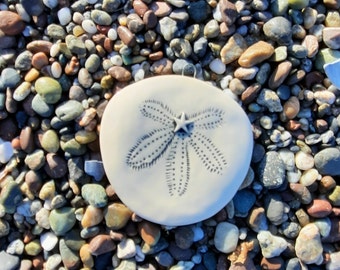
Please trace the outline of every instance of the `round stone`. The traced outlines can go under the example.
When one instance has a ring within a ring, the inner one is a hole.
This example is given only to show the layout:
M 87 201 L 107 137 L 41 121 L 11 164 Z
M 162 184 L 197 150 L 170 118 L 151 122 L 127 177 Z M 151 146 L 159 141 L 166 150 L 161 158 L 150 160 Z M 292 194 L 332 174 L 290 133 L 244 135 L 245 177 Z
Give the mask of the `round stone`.
M 133 212 L 147 220 L 164 225 L 177 226 L 195 223 L 214 215 L 232 199 L 246 175 L 251 158 L 253 141 L 249 120 L 242 109 L 231 97 L 220 90 L 201 81 L 183 76 L 170 75 L 146 79 L 128 86 L 110 100 L 104 113 L 101 125 L 100 144 L 105 171 L 118 196 Z M 129 116 L 129 121 L 123 122 L 117 120 Z
M 54 104 L 59 101 L 60 97 L 61 99 L 62 89 L 59 83 L 59 82 L 49 77 L 41 77 L 35 81 L 35 89 L 37 92 L 47 104 Z

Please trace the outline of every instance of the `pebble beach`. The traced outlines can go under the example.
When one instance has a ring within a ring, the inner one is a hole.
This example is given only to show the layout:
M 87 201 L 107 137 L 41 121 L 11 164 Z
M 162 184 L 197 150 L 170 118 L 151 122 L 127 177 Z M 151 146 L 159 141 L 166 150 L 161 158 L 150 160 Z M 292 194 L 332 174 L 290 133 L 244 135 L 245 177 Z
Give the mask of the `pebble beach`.
M 179 0 L 152 1 L 145 0 L 1 0 L 0 5 L 0 270 L 34 269 L 57 270 L 69 269 L 124 270 L 190 270 L 317 269 L 340 270 L 340 90 L 332 83 L 339 80 L 340 70 L 334 70 L 332 77 L 326 75 L 324 65 L 340 59 L 340 0 L 199 0 L 195 1 Z M 194 77 L 217 87 L 237 101 L 246 113 L 252 126 L 254 145 L 251 163 L 246 178 L 232 200 L 213 217 L 192 225 L 176 227 L 161 226 L 142 219 L 121 202 L 107 178 L 101 160 L 99 137 L 103 113 L 111 97 L 128 85 L 150 77 L 169 74 Z

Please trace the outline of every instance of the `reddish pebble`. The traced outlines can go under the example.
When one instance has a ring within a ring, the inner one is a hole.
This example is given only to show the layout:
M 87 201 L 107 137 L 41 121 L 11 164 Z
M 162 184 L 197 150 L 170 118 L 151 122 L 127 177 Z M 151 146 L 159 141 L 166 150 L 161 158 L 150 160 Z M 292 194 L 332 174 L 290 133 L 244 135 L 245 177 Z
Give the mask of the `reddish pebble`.
M 131 72 L 126 69 L 126 68 L 118 66 L 114 66 L 110 68 L 109 68 L 108 72 L 112 77 L 118 81 L 123 82 L 129 81 L 131 78 Z
M 143 1 L 139 0 L 134 0 L 133 3 L 133 8 L 136 13 L 137 14 L 141 17 L 143 17 L 146 12 L 147 12 L 149 8 L 148 7 Z
M 89 246 L 89 251 L 90 251 L 92 255 L 96 256 L 115 250 L 116 246 L 113 241 L 109 235 L 105 235 L 101 234 L 96 236 L 90 241 Z
M 19 135 L 18 137 L 13 138 L 13 140 L 11 142 L 13 149 L 20 150 L 21 150 L 20 141 Z
M 38 270 L 43 269 L 44 261 L 44 260 L 42 256 L 37 256 L 32 259 L 33 269 Z
M 163 53 L 162 51 L 158 51 L 158 52 L 151 53 L 149 56 L 149 59 L 152 61 L 156 61 L 161 59 L 162 57 L 163 59 Z
M 136 45 L 136 40 L 135 36 L 127 27 L 123 26 L 119 26 L 117 30 L 118 35 L 125 45 L 132 47 Z
M 43 40 L 36 40 L 32 41 L 26 45 L 27 50 L 28 50 L 33 53 L 43 52 L 44 53 L 47 55 L 49 55 L 51 47 L 52 47 L 52 42 Z
M 330 191 L 336 186 L 336 182 L 333 177 L 329 176 L 323 176 L 319 184 L 319 189 L 320 193 L 326 193 Z
M 23 31 L 25 27 L 25 23 L 22 21 L 20 16 L 16 13 L 10 11 L 4 10 L 0 12 L 0 29 L 4 34 L 9 35 L 15 35 L 19 34 Z
M 32 58 L 32 66 L 38 70 L 39 70 L 43 67 L 47 65 L 48 65 L 49 61 L 48 58 L 45 53 L 41 52 L 37 52 L 39 53 L 34 54 Z
M 286 125 L 287 130 L 294 131 L 298 130 L 301 126 L 301 123 L 299 121 L 293 120 L 289 120 Z
M 257 83 L 256 83 L 252 85 L 251 85 L 242 93 L 241 98 L 242 102 L 246 105 L 250 104 L 257 96 L 261 89 L 261 85 Z
M 285 103 L 283 107 L 283 111 L 285 115 L 288 119 L 292 119 L 296 117 L 300 110 L 300 104 L 298 98 L 295 96 L 291 96 Z
M 332 211 L 332 207 L 330 203 L 326 200 L 320 199 L 314 199 L 311 204 L 307 207 L 307 213 L 311 216 L 317 218 L 322 218 L 328 216 Z
M 22 129 L 20 135 L 20 143 L 21 149 L 27 153 L 31 153 L 34 149 L 34 144 L 33 137 L 32 128 L 27 126 Z
M 152 72 L 158 75 L 172 74 L 172 63 L 169 59 L 165 58 L 161 58 L 163 59 L 158 60 L 155 62 L 153 64 L 150 69 L 151 71 Z
M 145 243 L 151 246 L 155 245 L 158 241 L 161 235 L 160 227 L 157 225 L 147 221 L 144 221 L 138 224 L 138 229 L 141 236 Z
M 155 1 L 153 1 L 150 6 L 150 9 L 154 12 L 157 17 L 164 17 L 170 14 L 172 10 L 171 6 L 165 2 Z

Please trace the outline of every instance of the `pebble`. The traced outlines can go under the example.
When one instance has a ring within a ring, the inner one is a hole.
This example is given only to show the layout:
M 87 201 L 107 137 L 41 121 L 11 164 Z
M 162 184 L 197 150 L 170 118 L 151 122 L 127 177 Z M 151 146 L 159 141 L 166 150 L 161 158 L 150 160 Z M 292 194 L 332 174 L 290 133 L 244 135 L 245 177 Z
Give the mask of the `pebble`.
M 266 42 L 262 41 L 259 41 L 249 47 L 243 52 L 238 60 L 238 62 L 240 66 L 248 68 L 258 64 L 271 57 L 274 52 L 274 47 L 270 44 Z
M 0 237 L 4 237 L 8 235 L 10 231 L 10 226 L 8 222 L 4 220 L 0 219 Z
M 60 239 L 59 244 L 59 250 L 62 261 L 65 268 L 70 269 L 75 269 L 79 268 L 80 260 L 80 259 L 77 253 L 68 247 L 64 239 Z
M 214 60 L 210 62 L 209 67 L 211 71 L 215 73 L 220 75 L 224 73 L 226 70 L 226 66 L 219 58 L 215 58 Z
M 1 73 L 1 78 L 0 82 L 2 82 L 3 86 L 3 87 L 7 87 L 12 88 L 16 87 L 20 81 L 20 74 L 13 68 L 7 67 L 9 68 L 4 68 Z
M 330 201 L 333 206 L 340 206 L 340 186 L 336 185 L 338 186 L 335 186 L 333 190 L 328 196 L 329 201 Z
M 281 197 L 278 193 L 274 193 L 266 196 L 265 201 L 266 216 L 271 223 L 275 225 L 279 225 L 286 221 L 288 217 L 286 213 L 287 212 L 289 211 L 289 207 L 283 202 Z
M 98 184 L 86 184 L 82 186 L 81 192 L 82 196 L 86 202 L 95 207 L 101 208 L 102 207 L 106 206 L 107 202 L 107 196 L 104 187 Z
M 170 47 L 175 55 L 177 57 L 182 58 L 186 58 L 190 56 L 192 52 L 192 48 L 190 44 L 187 40 L 179 38 L 175 38 L 170 41 Z
M 46 232 L 40 236 L 40 243 L 42 248 L 46 251 L 50 251 L 54 249 L 57 244 L 59 240 L 57 236 L 57 235 L 52 232 Z
M 49 218 L 49 222 L 52 230 L 57 236 L 61 236 L 65 235 L 68 231 L 72 229 L 76 222 L 76 218 L 75 216 L 74 209 L 70 207 L 62 207 L 64 208 L 54 209 L 50 212 Z
M 31 104 L 32 108 L 32 110 L 42 117 L 48 117 L 52 115 L 54 111 L 54 108 L 52 104 L 49 104 L 45 102 L 44 98 L 40 95 L 35 95 L 33 99 Z
M 49 269 L 57 269 L 57 268 L 60 264 L 62 262 L 62 258 L 60 254 L 54 254 L 50 256 L 49 256 L 46 262 L 46 268 Z
M 158 263 L 159 264 L 164 267 L 170 267 L 174 264 L 174 260 L 172 256 L 168 252 L 164 251 L 160 251 L 155 257 L 155 259 Z
M 41 77 L 35 81 L 35 89 L 42 99 L 42 100 L 48 104 L 53 104 L 57 103 L 60 99 L 61 98 L 62 90 L 60 83 L 54 79 L 53 79 L 49 77 Z
M 60 178 L 64 176 L 67 172 L 67 168 L 66 161 L 55 153 L 48 153 L 46 156 L 46 161 L 44 167 L 45 172 L 51 177 L 54 178 Z
M 124 205 L 120 203 L 113 203 L 109 205 L 108 206 L 104 212 L 104 216 L 106 224 L 106 226 L 113 230 L 118 230 L 124 227 L 130 219 L 132 214 L 131 210 L 130 210 Z
M 230 1 L 226 0 L 222 0 L 224 1 L 219 1 L 216 8 L 213 11 L 213 15 L 214 19 L 220 22 L 224 22 L 228 25 L 232 25 L 236 20 L 238 16 L 238 13 L 235 4 Z
M 321 150 L 314 157 L 315 166 L 319 173 L 323 175 L 328 175 L 332 176 L 336 175 L 340 175 L 340 168 L 339 164 L 340 160 L 340 152 L 337 148 L 333 148 L 332 147 Z
M 130 80 L 132 76 L 130 70 L 129 72 L 126 68 L 118 66 L 114 66 L 110 68 L 109 67 L 108 73 L 115 79 L 121 82 L 125 82 Z
M 340 252 L 338 251 L 336 252 L 334 252 L 330 254 L 329 259 L 326 264 L 326 269 L 329 270 L 335 270 L 339 267 L 340 259 Z
M 99 181 L 104 177 L 105 173 L 102 162 L 101 161 L 93 160 L 86 160 L 84 166 L 84 170 L 88 175 L 93 176 L 96 181 Z
M 9 243 L 9 244 L 6 250 L 7 253 L 13 255 L 21 255 L 23 254 L 25 245 L 22 240 L 18 239 L 16 239 Z
M 4 164 L 6 163 L 10 160 L 14 153 L 13 148 L 11 142 L 3 141 L 0 138 L 0 163 Z
M 119 26 L 117 29 L 117 33 L 120 38 L 123 42 L 124 44 L 130 47 L 132 47 L 136 45 L 136 38 L 135 36 L 127 27 L 123 26 Z
M 255 66 L 253 67 L 247 68 L 241 67 L 237 68 L 234 73 L 234 76 L 239 79 L 244 80 L 250 80 L 254 79 L 259 69 Z
M 311 216 L 317 218 L 323 218 L 328 216 L 332 211 L 332 207 L 329 201 L 321 199 L 314 199 L 311 204 L 307 207 L 307 213 Z
M 91 227 L 100 224 L 103 219 L 103 213 L 101 209 L 93 206 L 91 205 L 89 205 L 86 209 L 81 221 L 81 224 L 83 228 Z
M 45 182 L 41 188 L 39 194 L 39 198 L 42 200 L 52 199 L 55 195 L 56 189 L 54 180 L 50 180 L 50 181 Z
M 213 20 L 208 21 L 204 27 L 203 31 L 204 35 L 204 37 L 210 39 L 208 38 L 213 38 L 217 37 L 220 33 L 220 28 L 218 22 L 216 20 L 212 19 Z
M 215 231 L 214 240 L 214 244 L 217 250 L 218 249 L 220 252 L 224 253 L 228 253 L 233 252 L 236 248 L 238 243 L 239 231 L 238 227 L 233 224 L 226 222 L 220 222 L 217 226 Z
M 297 97 L 296 96 L 292 96 L 284 103 L 283 108 L 283 112 L 285 116 L 289 119 L 294 119 L 298 114 L 300 110 L 300 103 Z
M 54 39 L 58 40 L 59 39 L 64 39 L 66 36 L 66 32 L 62 26 L 60 25 L 54 24 L 50 24 L 47 28 L 47 35 Z
M 117 246 L 117 257 L 121 259 L 126 259 L 133 258 L 136 254 L 136 246 L 133 240 L 129 238 L 124 238 Z
M 18 55 L 15 61 L 15 68 L 22 71 L 26 71 L 30 70 L 31 66 L 31 62 L 33 54 L 30 51 L 26 50 L 24 51 Z
M 266 37 L 272 40 L 277 42 L 280 45 L 288 45 L 291 43 L 292 39 L 292 29 L 290 21 L 289 21 L 285 18 L 281 16 L 277 16 L 272 18 L 266 22 L 263 26 L 263 30 Z
M 0 195 L 0 203 L 4 206 L 6 214 L 7 213 L 12 214 L 15 212 L 16 208 L 22 201 L 22 193 L 20 189 L 18 184 L 14 181 L 10 180 L 3 186 Z
M 177 34 L 178 29 L 176 21 L 168 17 L 163 17 L 163 18 L 159 20 L 159 31 L 166 41 L 171 41 Z
M 82 247 L 80 249 L 79 254 L 80 258 L 84 265 L 84 267 L 92 268 L 94 266 L 94 262 L 93 258 L 89 249 L 89 244 L 85 243 L 87 244 L 82 245 Z
M 200 23 L 207 19 L 210 12 L 210 9 L 206 1 L 200 0 L 199 1 L 191 2 L 189 4 L 187 8 L 187 11 L 191 19 L 196 23 Z
M 268 230 L 268 222 L 265 213 L 265 209 L 262 207 L 256 207 L 258 208 L 253 208 L 250 213 L 247 220 L 250 227 L 250 228 L 256 232 L 259 232 L 263 230 Z
M 194 254 L 192 249 L 182 249 L 177 246 L 174 242 L 171 242 L 168 248 L 169 253 L 170 253 L 175 260 L 180 261 L 189 261 L 193 255 Z
M 116 249 L 116 245 L 115 244 L 109 235 L 100 234 L 91 239 L 91 240 L 89 243 L 89 251 L 90 251 L 92 255 L 96 256 L 101 255 L 108 252 L 112 251 Z
M 249 190 L 245 189 L 242 189 L 237 192 L 233 199 L 233 203 L 235 208 L 235 216 L 240 217 L 247 217 L 248 215 L 249 210 L 252 208 L 256 200 L 256 197 L 254 193 Z
M 82 21 L 81 25 L 84 30 L 88 33 L 91 34 L 95 34 L 97 32 L 97 28 L 95 23 L 91 20 L 90 19 L 86 19 Z
M 119 270 L 132 270 L 136 269 L 137 265 L 136 266 L 136 261 L 132 259 L 124 259 L 126 260 L 122 260 L 117 268 L 114 269 Z
M 39 16 L 43 12 L 44 8 L 43 2 L 40 0 L 31 0 L 33 1 L 25 0 L 21 0 L 20 2 L 27 13 L 32 16 Z
M 19 102 L 24 100 L 31 92 L 31 83 L 27 82 L 23 82 L 14 90 L 13 97 L 14 100 Z
M 150 222 L 146 221 L 142 221 L 142 222 L 138 224 L 138 230 L 141 237 L 145 243 L 151 246 L 152 246 L 156 245 L 159 240 L 161 235 L 161 231 L 159 226 Z
M 194 241 L 194 233 L 191 227 L 187 226 L 182 226 L 184 227 L 177 228 L 175 231 L 175 241 L 176 245 L 182 249 L 186 249 L 190 248 Z
M 0 13 L 0 29 L 4 34 L 12 36 L 20 34 L 24 29 L 26 25 L 25 24 L 17 13 L 10 11 L 5 10 L 1 10 Z
M 260 180 L 266 188 L 273 189 L 280 187 L 283 183 L 285 178 L 285 166 L 278 153 L 273 151 L 269 151 L 262 160 L 259 166 L 259 168 Z
M 2 263 L 2 269 L 5 270 L 12 270 L 17 269 L 20 265 L 20 260 L 18 256 L 16 256 L 9 254 L 3 250 L 0 253 L 0 260 Z
M 314 92 L 314 97 L 317 104 L 321 106 L 321 105 L 326 104 L 330 104 L 330 105 L 334 103 L 336 98 L 335 94 L 329 91 L 325 91 L 327 90 L 323 91 L 318 91 Z
M 38 255 L 42 250 L 42 248 L 38 239 L 34 239 L 36 240 L 31 241 L 25 245 L 24 250 L 27 255 L 34 256 Z
M 265 106 L 270 112 L 281 112 L 283 109 L 280 99 L 276 92 L 272 90 L 265 88 L 263 89 L 262 89 L 258 96 L 257 100 L 256 100 L 258 104 Z
M 312 155 L 304 152 L 302 151 L 300 151 L 295 154 L 295 163 L 297 168 L 301 170 L 308 170 L 313 168 L 314 166 L 315 161 Z
M 257 235 L 257 239 L 258 239 L 262 254 L 265 258 L 272 258 L 278 256 L 286 249 L 288 245 L 287 241 L 283 238 L 278 236 L 275 236 L 268 231 L 260 231 Z
M 242 54 L 248 47 L 246 42 L 244 38 L 239 34 L 235 33 L 232 37 L 229 38 L 227 42 L 222 48 L 220 52 L 220 56 L 222 61 L 224 64 L 228 64 L 238 59 Z
M 324 260 L 322 255 L 323 249 L 318 228 L 315 224 L 311 223 L 305 226 L 301 229 L 299 234 L 297 238 L 296 237 L 295 249 L 297 257 L 305 264 L 312 264 L 314 263 L 319 264 Z
M 299 200 L 302 204 L 307 204 L 311 203 L 312 199 L 313 199 L 311 194 L 307 187 L 301 184 L 297 183 L 292 183 L 291 181 L 290 186 L 290 188 L 295 194 Z
M 269 79 L 268 84 L 271 89 L 275 89 L 279 87 L 284 81 L 288 76 L 292 68 L 292 63 L 288 61 L 283 61 L 277 66 L 271 75 Z
M 56 109 L 55 112 L 58 118 L 62 120 L 63 121 L 71 121 L 75 119 L 81 115 L 83 113 L 84 109 L 81 103 L 75 100 L 68 100 L 59 105 Z
M 59 150 L 59 139 L 57 133 L 53 130 L 52 129 L 50 130 L 45 131 L 41 138 L 41 142 L 40 142 L 42 147 L 46 152 L 55 153 Z

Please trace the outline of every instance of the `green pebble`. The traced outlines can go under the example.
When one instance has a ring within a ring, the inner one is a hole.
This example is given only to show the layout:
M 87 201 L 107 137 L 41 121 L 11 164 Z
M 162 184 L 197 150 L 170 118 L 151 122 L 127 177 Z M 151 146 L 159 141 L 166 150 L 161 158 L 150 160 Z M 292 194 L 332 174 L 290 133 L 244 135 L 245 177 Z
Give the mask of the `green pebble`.
M 68 207 L 63 207 L 65 208 L 54 209 L 50 212 L 49 219 L 50 224 L 51 228 L 55 233 L 56 235 L 60 236 L 65 235 L 68 231 L 72 229 L 76 222 L 76 217 L 74 212 L 75 212 L 74 208 Z
M 2 204 L 5 208 L 5 212 L 9 214 L 11 214 L 15 213 L 16 208 L 22 201 L 22 194 L 19 186 L 15 181 L 11 180 L 10 180 L 2 187 L 0 195 L 0 204 Z
M 85 63 L 85 68 L 91 73 L 92 73 L 96 72 L 99 67 L 101 63 L 100 57 L 96 54 L 91 54 L 87 59 Z
M 41 145 L 42 147 L 46 152 L 55 153 L 58 151 L 59 147 L 59 139 L 57 133 L 53 130 L 47 130 L 43 135 L 41 141 Z
M 330 203 L 334 206 L 340 206 L 340 186 L 336 186 L 332 193 L 330 195 L 329 193 L 328 199 L 332 202 Z
M 80 237 L 80 231 L 76 229 L 73 230 L 69 231 L 64 237 L 66 245 L 73 250 L 78 251 L 79 251 L 82 246 L 86 244 L 86 241 Z
M 32 256 L 36 256 L 42 251 L 42 247 L 41 247 L 39 239 L 37 239 L 32 241 L 27 244 L 26 245 L 24 249 L 25 249 L 26 254 Z
M 75 100 L 68 100 L 60 105 L 56 108 L 55 112 L 58 118 L 65 122 L 74 120 L 75 119 L 83 113 L 84 109 L 81 103 Z
M 103 25 L 110 25 L 112 23 L 112 19 L 110 15 L 107 12 L 95 9 L 96 10 L 92 10 L 91 14 L 91 18 L 96 24 Z
M 78 156 L 85 154 L 85 153 L 87 149 L 85 145 L 78 143 L 74 138 L 69 140 L 65 142 L 62 142 L 61 145 L 61 149 L 65 152 L 71 154 L 69 155 Z
M 79 254 L 79 252 L 76 252 L 69 248 L 66 244 L 66 243 L 64 239 L 60 239 L 59 244 L 59 250 L 63 263 L 67 270 L 68 269 L 79 269 L 80 259 L 77 253 Z
M 72 35 L 68 35 L 65 39 L 67 47 L 71 52 L 72 53 L 76 54 L 80 57 L 82 57 L 86 55 L 86 49 L 85 44 L 81 38 L 78 38 Z
M 275 48 L 274 53 L 271 57 L 270 60 L 276 62 L 281 62 L 285 60 L 286 60 L 288 54 L 287 53 L 287 47 L 285 46 L 280 46 L 276 48 Z
M 340 57 L 340 51 L 336 50 L 333 50 L 329 48 L 324 48 L 326 49 L 321 49 L 316 56 L 316 58 L 314 62 L 315 64 L 316 69 L 322 72 L 324 71 L 323 68 L 324 65 L 330 63 L 331 63 L 339 59 Z
M 309 2 L 309 0 L 288 0 L 288 4 L 290 8 L 295 9 L 302 9 L 308 6 Z
M 60 100 L 62 92 L 62 89 L 58 81 L 52 78 L 48 77 L 41 77 L 36 80 L 35 84 L 35 88 L 37 92 L 47 104 L 54 104 L 58 102 Z
M 108 200 L 104 187 L 98 184 L 86 184 L 82 187 L 81 192 L 82 196 L 86 202 L 93 206 L 100 208 L 106 206 Z

